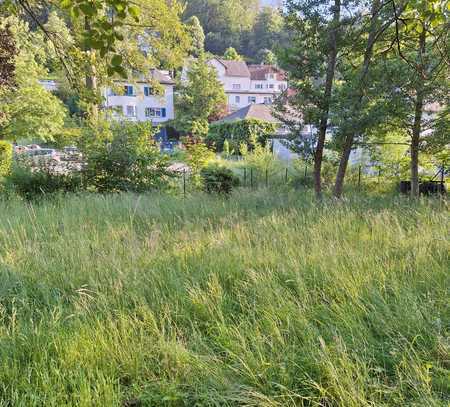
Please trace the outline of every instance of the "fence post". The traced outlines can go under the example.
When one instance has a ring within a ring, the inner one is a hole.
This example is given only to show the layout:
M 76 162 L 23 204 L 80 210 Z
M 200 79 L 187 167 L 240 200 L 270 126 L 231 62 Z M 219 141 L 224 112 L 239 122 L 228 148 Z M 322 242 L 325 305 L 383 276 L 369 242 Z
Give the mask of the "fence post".
M 252 189 L 253 187 L 253 168 L 251 168 L 250 171 L 250 185 Z
M 268 188 L 268 169 L 266 169 L 265 172 L 265 180 L 266 188 Z
M 183 172 L 183 195 L 185 199 L 186 197 L 186 167 Z
M 443 164 L 441 167 L 441 177 L 440 181 L 441 185 L 441 192 L 443 195 L 444 191 L 445 177 L 445 168 Z
M 244 187 L 246 186 L 247 180 L 247 170 L 248 169 L 244 168 Z
M 288 181 L 288 168 L 286 168 L 285 171 L 285 182 L 287 185 Z
M 361 175 L 362 169 L 360 164 L 359 168 L 358 179 L 358 187 L 360 190 L 361 184 Z
M 305 172 L 304 176 L 306 179 L 308 171 L 308 167 L 306 163 L 305 165 Z

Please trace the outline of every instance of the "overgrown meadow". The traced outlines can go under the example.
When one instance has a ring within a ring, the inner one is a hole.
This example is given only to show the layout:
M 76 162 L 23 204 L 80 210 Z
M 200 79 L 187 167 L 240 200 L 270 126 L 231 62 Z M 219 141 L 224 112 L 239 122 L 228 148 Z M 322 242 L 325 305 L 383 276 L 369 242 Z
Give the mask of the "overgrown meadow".
M 346 201 L 317 203 L 305 192 L 262 190 L 247 192 L 238 189 L 228 199 L 196 194 L 185 198 L 156 195 L 81 195 L 30 203 L 13 200 L 0 202 L 0 406 L 447 406 L 450 400 L 449 289 L 449 213 L 446 201 L 435 199 L 413 202 L 405 197 L 350 196 Z

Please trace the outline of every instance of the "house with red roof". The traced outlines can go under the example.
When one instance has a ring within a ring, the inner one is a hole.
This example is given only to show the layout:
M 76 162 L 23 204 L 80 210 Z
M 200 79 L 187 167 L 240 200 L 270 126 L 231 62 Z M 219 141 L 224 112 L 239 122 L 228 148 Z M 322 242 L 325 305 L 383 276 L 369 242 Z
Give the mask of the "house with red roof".
M 219 58 L 213 58 L 207 62 L 216 69 L 218 78 L 223 85 L 228 99 L 228 107 L 231 112 L 236 111 L 252 104 L 272 104 L 278 96 L 288 88 L 287 76 L 285 71 L 275 66 L 269 65 L 254 65 L 248 64 L 244 61 L 238 61 L 226 60 Z

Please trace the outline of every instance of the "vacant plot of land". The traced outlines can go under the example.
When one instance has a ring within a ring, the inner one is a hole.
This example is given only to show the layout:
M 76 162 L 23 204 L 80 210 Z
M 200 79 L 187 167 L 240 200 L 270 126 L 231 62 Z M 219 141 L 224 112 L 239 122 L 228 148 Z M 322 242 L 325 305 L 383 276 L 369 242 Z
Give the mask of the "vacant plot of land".
M 407 200 L 360 198 L 342 203 L 324 203 L 320 207 L 299 194 L 253 191 L 224 201 L 199 195 L 185 199 L 155 196 L 84 196 L 31 205 L 18 202 L 0 203 L 0 406 L 301 406 L 447 406 L 450 392 L 449 369 L 449 211 L 441 200 L 411 203 Z

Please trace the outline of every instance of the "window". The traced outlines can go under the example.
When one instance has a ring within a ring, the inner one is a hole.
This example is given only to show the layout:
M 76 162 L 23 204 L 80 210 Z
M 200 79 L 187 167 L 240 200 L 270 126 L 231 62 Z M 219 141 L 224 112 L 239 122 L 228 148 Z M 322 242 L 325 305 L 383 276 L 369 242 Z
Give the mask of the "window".
M 127 85 L 125 86 L 124 87 L 124 95 L 127 96 L 134 96 L 134 91 L 133 86 Z
M 255 89 L 263 89 L 263 84 L 262 83 L 259 83 L 255 84 Z
M 286 89 L 286 85 L 284 84 L 279 84 L 278 86 L 279 90 L 284 91 Z
M 274 89 L 274 84 L 269 84 L 268 87 L 270 89 Z
M 268 75 L 267 73 L 267 79 L 272 80 L 276 77 L 275 76 L 273 73 L 269 73 Z
M 153 88 L 148 86 L 144 86 L 144 96 L 146 96 L 146 97 L 154 95 L 154 92 Z
M 235 103 L 239 104 L 240 102 L 240 96 L 235 96 Z
M 136 115 L 136 106 L 131 105 L 127 105 L 129 106 L 126 106 L 126 116 L 133 117 L 137 116 Z
M 272 98 L 270 97 L 264 97 L 264 104 L 272 104 Z
M 116 92 L 111 88 L 109 88 L 108 96 L 117 96 Z
M 248 103 L 252 104 L 255 103 L 256 103 L 256 97 L 254 96 L 249 96 L 248 99 Z
M 148 107 L 146 108 L 145 109 L 145 115 L 146 117 L 161 118 L 165 118 L 166 116 L 166 108 L 152 108 Z
M 232 87 L 234 90 L 240 90 L 241 88 L 241 84 L 233 84 Z

